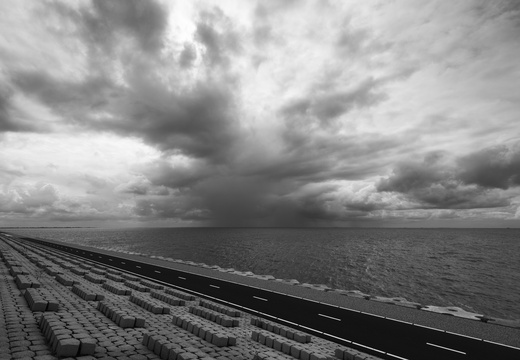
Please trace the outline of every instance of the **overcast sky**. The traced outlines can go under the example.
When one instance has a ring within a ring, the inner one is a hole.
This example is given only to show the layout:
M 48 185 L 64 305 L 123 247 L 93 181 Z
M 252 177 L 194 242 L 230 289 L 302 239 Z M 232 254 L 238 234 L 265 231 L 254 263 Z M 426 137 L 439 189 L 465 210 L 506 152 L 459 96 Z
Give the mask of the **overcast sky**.
M 397 1 L 136 1 L 57 1 L 1 0 L 0 5 L 0 226 L 459 226 L 520 226 L 520 2 L 516 0 Z

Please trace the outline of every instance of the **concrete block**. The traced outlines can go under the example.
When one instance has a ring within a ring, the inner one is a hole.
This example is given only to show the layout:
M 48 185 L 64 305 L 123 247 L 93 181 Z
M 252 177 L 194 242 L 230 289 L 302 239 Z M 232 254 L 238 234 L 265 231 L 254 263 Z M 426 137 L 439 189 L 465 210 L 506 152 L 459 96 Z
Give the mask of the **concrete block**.
M 36 300 L 38 301 L 34 301 L 30 307 L 31 311 L 35 312 L 39 311 L 41 312 L 46 311 L 48 302 L 43 300 Z
M 285 354 L 290 354 L 291 351 L 291 347 L 289 343 L 284 343 L 286 342 L 282 343 L 282 352 Z
M 265 345 L 270 348 L 273 348 L 274 344 L 273 346 L 274 339 L 272 337 L 266 336 Z
M 149 350 L 153 351 L 155 345 L 156 339 L 156 337 L 154 336 L 150 336 L 148 340 L 147 347 Z
M 214 337 L 211 331 L 207 330 L 205 332 L 204 340 L 208 342 L 213 343 L 213 337 Z
M 193 333 L 194 327 L 193 328 L 193 323 L 190 322 L 187 327 L 187 331 L 191 333 Z
M 313 353 L 311 354 L 310 355 L 310 360 L 327 360 L 327 356 L 321 354 Z
M 145 319 L 144 318 L 140 318 L 138 317 L 136 318 L 135 319 L 135 323 L 134 327 L 138 327 L 140 328 L 145 327 L 146 323 Z
M 233 336 L 229 336 L 228 339 L 228 346 L 235 346 L 237 343 L 237 338 Z
M 266 338 L 265 334 L 261 333 L 259 333 L 258 338 L 258 342 L 264 345 L 265 345 L 266 339 Z
M 131 316 L 125 315 L 120 318 L 118 325 L 122 328 L 131 328 L 135 326 L 135 318 Z
M 339 348 L 337 348 L 334 353 L 336 358 L 342 360 L 343 360 L 344 350 Z
M 272 348 L 278 351 L 282 351 L 282 341 L 278 339 L 274 339 Z
M 212 337 L 211 343 L 219 347 L 222 347 L 227 346 L 228 341 L 228 337 L 225 335 L 221 333 L 214 333 Z
M 198 358 L 195 354 L 187 352 L 184 352 L 177 355 L 177 360 L 194 360 Z
M 307 342 L 307 338 L 305 334 L 301 333 L 294 333 L 294 340 L 300 343 L 305 343 Z
M 52 311 L 50 312 L 58 311 L 59 307 L 59 303 L 54 301 L 49 301 L 51 302 L 48 302 L 46 311 Z
M 96 340 L 88 337 L 89 338 L 84 338 L 80 340 L 79 356 L 80 355 L 90 355 L 94 354 L 96 347 Z
M 300 353 L 300 359 L 303 360 L 310 360 L 310 354 L 311 354 L 309 350 L 303 349 L 302 349 Z
M 343 360 L 354 360 L 354 358 L 356 354 L 355 352 L 347 350 L 345 350 L 344 353 Z
M 153 352 L 157 355 L 160 355 L 163 344 L 163 341 L 159 340 L 157 340 L 154 344 Z
M 172 344 L 165 344 L 161 347 L 161 351 L 160 354 L 158 354 L 161 359 L 168 359 L 171 348 L 173 348 L 174 345 Z
M 295 358 L 299 359 L 300 358 L 300 354 L 302 349 L 298 346 L 295 345 L 291 346 L 291 350 L 290 355 Z
M 57 345 L 55 352 L 56 352 L 56 356 L 61 357 L 74 357 L 78 354 L 80 345 L 80 341 L 76 339 L 72 339 L 68 339 L 58 340 Z

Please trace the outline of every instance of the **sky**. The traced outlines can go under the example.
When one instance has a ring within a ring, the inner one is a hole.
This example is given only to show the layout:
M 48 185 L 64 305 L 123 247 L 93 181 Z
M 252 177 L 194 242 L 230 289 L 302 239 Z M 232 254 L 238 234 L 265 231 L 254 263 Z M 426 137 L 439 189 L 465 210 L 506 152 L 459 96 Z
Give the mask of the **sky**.
M 134 0 L 52 1 L 4 0 L 0 2 L 0 226 L 93 226 L 97 227 L 184 226 L 507 227 L 520 227 L 520 2 L 500 0 L 291 1 L 287 0 L 240 1 L 142 1 Z

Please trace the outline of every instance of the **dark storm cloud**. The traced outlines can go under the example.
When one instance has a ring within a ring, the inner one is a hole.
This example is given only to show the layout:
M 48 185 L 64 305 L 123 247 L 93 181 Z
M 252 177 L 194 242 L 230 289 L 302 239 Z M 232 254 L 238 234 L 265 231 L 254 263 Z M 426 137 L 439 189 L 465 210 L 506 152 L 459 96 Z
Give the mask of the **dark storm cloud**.
M 423 161 L 414 161 L 402 162 L 395 167 L 391 176 L 380 181 L 376 189 L 381 192 L 394 192 L 403 194 L 412 200 L 427 208 L 450 209 L 464 209 L 501 207 L 510 205 L 509 198 L 498 189 L 504 189 L 506 184 L 514 184 L 511 179 L 515 179 L 513 172 L 518 171 L 517 164 L 509 164 L 513 166 L 497 166 L 490 159 L 495 159 L 501 152 L 496 149 L 487 149 L 480 152 L 463 157 L 456 160 L 456 166 L 447 158 L 447 154 L 433 153 L 425 157 Z M 485 171 L 493 171 L 497 167 L 497 174 L 490 175 Z
M 465 183 L 478 185 L 483 187 L 505 189 L 520 185 L 520 146 L 513 148 L 509 148 L 504 145 L 480 151 L 459 159 L 458 163 L 460 167 L 460 177 Z
M 104 105 L 113 94 L 112 93 L 115 89 L 107 78 L 96 76 L 90 77 L 80 82 L 75 82 L 68 80 L 60 79 L 56 79 L 47 73 L 39 71 L 23 71 L 13 74 L 13 82 L 17 88 L 27 95 L 35 97 L 47 105 L 56 112 L 65 115 L 69 115 L 72 113 L 80 113 L 86 112 L 87 116 L 89 111 L 94 110 Z
M 165 186 L 169 188 L 175 189 L 188 187 L 192 187 L 201 181 L 214 174 L 215 170 L 210 163 L 202 161 L 192 161 L 188 164 L 174 165 L 164 160 L 160 160 L 147 164 L 140 168 L 143 174 L 148 174 L 147 177 L 153 185 L 161 186 Z
M 26 112 L 26 110 L 15 105 L 13 99 L 17 95 L 13 85 L 7 81 L 5 83 L 0 85 L 0 133 L 5 132 L 49 132 L 49 125 L 42 122 L 41 119 L 34 119 L 32 114 Z
M 93 43 L 97 44 L 105 50 L 110 52 L 117 39 L 116 36 L 123 34 L 129 35 L 135 39 L 141 49 L 146 52 L 155 52 L 162 47 L 163 34 L 167 25 L 168 12 L 162 5 L 154 1 L 124 0 L 92 0 L 93 11 L 87 10 L 82 10 L 79 15 L 85 29 L 86 33 L 85 37 Z
M 9 131 L 16 131 L 16 130 L 20 131 L 22 129 L 17 129 L 16 124 L 12 121 L 10 113 L 10 99 L 11 95 L 9 91 L 0 87 L 0 132 Z
M 311 94 L 305 98 L 297 99 L 282 108 L 281 113 L 286 117 L 291 118 L 304 116 L 308 116 L 316 118 L 325 123 L 341 115 L 346 113 L 356 107 L 370 107 L 386 99 L 386 95 L 378 91 L 379 82 L 372 78 L 368 78 L 352 89 L 346 90 L 338 90 L 325 93 Z
M 135 80 L 133 90 L 115 106 L 119 108 L 118 118 L 92 124 L 94 128 L 110 130 L 121 134 L 137 136 L 164 151 L 177 151 L 194 158 L 209 158 L 213 161 L 224 161 L 236 139 L 236 122 L 233 116 L 233 103 L 232 94 L 222 86 L 210 84 L 200 84 L 189 91 L 181 93 L 174 93 L 157 84 L 151 83 L 154 79 L 146 79 L 140 78 Z

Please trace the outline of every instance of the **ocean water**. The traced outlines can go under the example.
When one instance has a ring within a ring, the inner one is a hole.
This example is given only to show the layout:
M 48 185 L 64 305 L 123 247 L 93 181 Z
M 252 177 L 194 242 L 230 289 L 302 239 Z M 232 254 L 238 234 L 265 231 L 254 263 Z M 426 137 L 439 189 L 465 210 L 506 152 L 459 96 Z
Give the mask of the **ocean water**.
M 130 229 L 25 229 L 7 230 L 13 233 L 120 251 L 128 251 L 192 261 L 287 279 L 292 279 L 347 290 L 357 290 L 373 295 L 404 298 L 424 305 L 457 306 L 469 311 L 505 319 L 520 319 L 520 229 L 386 229 L 342 228 L 136 228 Z

